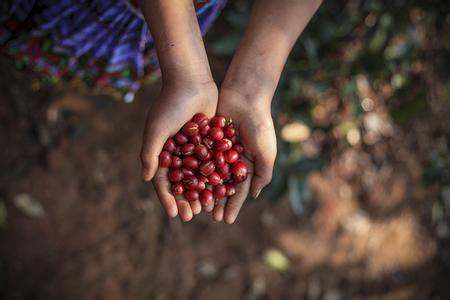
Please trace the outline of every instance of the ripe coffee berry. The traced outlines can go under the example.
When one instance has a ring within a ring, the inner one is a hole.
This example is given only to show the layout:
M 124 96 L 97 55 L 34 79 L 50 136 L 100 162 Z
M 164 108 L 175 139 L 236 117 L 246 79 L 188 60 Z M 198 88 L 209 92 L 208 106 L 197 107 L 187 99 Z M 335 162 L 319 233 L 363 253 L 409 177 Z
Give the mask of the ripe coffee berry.
M 206 137 L 204 138 L 203 139 L 203 144 L 209 149 L 213 149 L 214 145 L 214 141 L 213 141 L 210 139 Z
M 208 183 L 213 186 L 217 185 L 218 184 L 222 181 L 221 177 L 216 172 L 212 172 L 207 178 L 208 178 Z
M 211 175 L 214 171 L 215 170 L 215 166 L 213 162 L 209 160 L 207 161 L 202 162 L 200 166 L 199 167 L 199 171 L 203 176 L 207 176 Z
M 183 178 L 182 183 L 183 187 L 189 190 L 192 190 L 197 189 L 198 184 L 198 180 L 197 177 L 190 175 Z
M 184 193 L 184 197 L 189 201 L 195 201 L 199 200 L 199 192 L 195 190 L 189 190 Z
M 246 164 L 240 160 L 239 160 L 232 164 L 231 171 L 233 178 L 234 181 L 237 182 L 241 182 L 245 180 L 248 172 Z
M 199 166 L 199 160 L 192 156 L 186 156 L 182 161 L 182 165 L 186 168 L 192 170 L 194 170 L 198 168 Z
M 181 148 L 181 151 L 182 155 L 186 156 L 191 155 L 194 153 L 195 145 L 191 143 L 186 143 L 188 144 L 184 144 Z
M 217 116 L 216 116 L 211 119 L 211 126 L 214 127 L 222 128 L 225 127 L 226 123 L 226 118 L 223 116 L 219 116 L 221 115 Z
M 219 167 L 216 168 L 216 173 L 218 173 L 221 178 L 225 181 L 229 181 L 227 180 L 231 179 L 231 169 L 229 164 L 225 163 Z
M 163 150 L 160 155 L 159 158 L 159 163 L 160 167 L 166 168 L 170 166 L 171 165 L 172 157 L 170 153 L 166 150 Z
M 202 139 L 200 135 L 195 135 L 190 137 L 189 136 L 189 140 L 192 144 L 196 145 L 199 145 L 201 143 Z
M 232 142 L 228 139 L 224 138 L 224 139 L 219 140 L 214 143 L 214 150 L 219 152 L 223 152 L 231 149 L 232 145 Z
M 220 198 L 224 198 L 226 195 L 227 190 L 225 186 L 226 185 L 221 184 L 214 186 L 213 193 L 214 197 L 220 199 Z
M 225 164 L 225 158 L 223 153 L 221 152 L 213 152 L 212 159 L 215 165 L 215 166 L 219 167 Z
M 173 170 L 169 170 L 168 176 L 170 181 L 173 182 L 181 182 L 179 181 L 183 180 L 184 176 L 181 170 L 177 169 L 171 169 Z
M 184 133 L 178 132 L 174 137 L 175 142 L 179 145 L 183 145 L 187 143 L 188 141 L 188 137 L 183 134 Z
M 171 189 L 173 194 L 176 195 L 182 195 L 184 191 L 184 189 L 182 185 L 178 182 L 175 183 L 174 182 Z
M 221 128 L 217 127 L 212 127 L 209 131 L 208 135 L 210 139 L 214 141 L 218 141 L 222 139 L 224 136 L 224 134 Z
M 196 190 L 201 191 L 205 190 L 206 188 L 206 182 L 198 180 L 198 184 L 197 185 Z
M 236 192 L 235 186 L 230 184 L 226 184 L 225 187 L 226 185 L 226 196 L 230 197 L 234 195 Z
M 244 148 L 238 144 L 236 130 L 230 120 L 226 120 L 225 116 L 217 116 L 209 121 L 205 114 L 199 113 L 184 125 L 180 131 L 166 141 L 164 148 L 159 157 L 160 167 L 165 168 L 169 167 L 168 178 L 171 183 L 171 190 L 174 195 L 183 195 L 188 201 L 195 201 L 200 199 L 203 205 L 213 204 L 213 198 L 221 198 L 234 195 L 236 191 L 236 184 L 245 180 L 248 172 L 245 163 L 238 159 Z
M 231 149 L 223 153 L 225 160 L 228 163 L 232 163 L 236 162 L 239 158 L 239 153 L 235 150 Z
M 203 127 L 208 125 L 209 120 L 207 116 L 205 114 L 201 113 L 198 113 L 193 116 L 192 121 L 198 124 L 199 127 Z
M 203 137 L 207 136 L 209 131 L 210 127 L 209 125 L 206 125 L 199 128 L 199 134 Z
M 210 191 L 205 189 L 205 190 L 202 191 L 200 196 L 200 200 L 203 206 L 207 206 L 213 204 L 213 193 Z
M 239 153 L 240 154 L 242 154 L 244 150 L 243 146 L 239 144 L 234 144 L 232 148 L 233 149 Z
M 234 128 L 230 125 L 228 126 L 223 129 L 224 135 L 225 137 L 230 138 L 234 137 L 236 132 Z
M 170 153 L 174 153 L 176 149 L 176 145 L 173 139 L 169 138 L 166 142 L 163 147 L 163 149 L 168 151 Z
M 202 144 L 200 144 L 196 146 L 194 152 L 196 157 L 201 160 L 204 160 L 208 158 L 209 152 L 206 146 Z
M 182 165 L 182 159 L 180 157 L 176 156 L 172 156 L 172 159 L 170 167 L 173 168 L 180 168 Z
M 184 176 L 194 176 L 194 172 L 191 170 L 184 168 L 179 169 L 181 170 Z
M 183 126 L 182 131 L 185 135 L 189 137 L 192 136 L 197 135 L 199 131 L 199 125 L 196 123 L 191 121 L 189 122 L 188 122 Z

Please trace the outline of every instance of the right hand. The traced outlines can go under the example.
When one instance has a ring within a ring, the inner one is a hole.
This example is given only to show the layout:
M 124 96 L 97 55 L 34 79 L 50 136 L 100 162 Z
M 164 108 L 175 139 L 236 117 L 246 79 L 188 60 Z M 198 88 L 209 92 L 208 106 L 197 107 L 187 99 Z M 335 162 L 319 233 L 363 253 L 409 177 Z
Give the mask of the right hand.
M 143 171 L 143 177 L 145 181 L 152 181 L 160 201 L 169 217 L 175 218 L 179 213 L 181 219 L 186 222 L 192 219 L 193 215 L 200 213 L 202 208 L 200 201 L 189 202 L 182 197 L 175 199 L 170 189 L 171 185 L 167 178 L 168 168 L 159 168 L 159 155 L 167 139 L 172 136 L 187 122 L 191 119 L 193 115 L 199 112 L 204 112 L 210 119 L 215 113 L 217 108 L 218 94 L 217 87 L 213 81 L 201 82 L 178 82 L 164 85 L 158 98 L 148 111 L 141 152 L 141 159 Z M 206 209 L 211 211 L 212 207 Z

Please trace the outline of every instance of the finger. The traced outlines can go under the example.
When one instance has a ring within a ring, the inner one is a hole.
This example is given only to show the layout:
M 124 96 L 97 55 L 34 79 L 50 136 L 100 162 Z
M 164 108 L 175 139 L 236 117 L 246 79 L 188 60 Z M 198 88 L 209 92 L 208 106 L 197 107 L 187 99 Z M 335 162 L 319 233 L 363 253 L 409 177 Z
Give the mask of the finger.
M 161 151 L 167 138 L 163 130 L 157 130 L 154 125 L 154 121 L 148 114 L 144 132 L 142 145 L 141 152 L 140 156 L 143 170 L 143 177 L 145 181 L 150 181 L 155 175 L 157 171 L 159 164 L 159 154 Z
M 214 207 L 214 203 L 211 203 L 211 204 L 204 206 L 203 205 L 203 209 L 205 212 L 209 212 L 208 213 L 213 211 Z
M 241 208 L 247 197 L 249 192 L 252 178 L 252 174 L 249 174 L 247 179 L 241 183 L 236 186 L 236 194 L 228 198 L 225 208 L 224 215 L 224 222 L 228 224 L 233 224 L 235 221 L 239 213 Z
M 254 174 L 251 183 L 251 188 L 250 188 L 252 196 L 256 199 L 259 195 L 262 189 L 271 182 L 273 169 L 275 158 L 264 154 L 254 155 L 254 160 L 255 164 L 254 167 Z
M 161 204 L 169 217 L 173 218 L 177 216 L 178 212 L 177 204 L 173 196 L 170 191 L 170 183 L 167 178 L 168 169 L 164 168 L 158 168 L 157 172 L 154 178 L 153 183 L 155 189 Z
M 226 203 L 226 199 L 225 198 L 223 199 L 219 199 L 216 201 L 216 205 L 214 207 L 213 214 L 212 212 L 213 218 L 213 220 L 217 222 L 221 222 L 223 219 L 225 203 Z
M 195 200 L 197 201 L 193 201 L 189 202 L 190 204 L 193 215 L 195 215 L 199 214 L 202 210 L 202 206 L 199 200 Z
M 187 222 L 191 220 L 193 216 L 193 212 L 192 211 L 191 206 L 187 200 L 183 199 L 180 198 L 180 199 L 177 198 L 176 202 L 178 207 L 179 215 L 181 219 L 183 222 Z

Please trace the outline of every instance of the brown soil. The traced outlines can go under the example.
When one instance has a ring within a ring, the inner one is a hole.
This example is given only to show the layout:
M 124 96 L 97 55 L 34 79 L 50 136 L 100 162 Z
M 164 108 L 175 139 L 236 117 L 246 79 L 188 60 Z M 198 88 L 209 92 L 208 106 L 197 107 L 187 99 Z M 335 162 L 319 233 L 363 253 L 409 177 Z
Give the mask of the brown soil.
M 446 280 L 437 263 L 438 241 L 434 236 L 430 218 L 431 207 L 438 191 L 423 188 L 421 182 L 423 150 L 416 147 L 416 139 L 404 132 L 367 152 L 352 150 L 332 158 L 330 165 L 322 173 L 315 173 L 309 178 L 315 193 L 315 209 L 301 219 L 293 214 L 287 199 L 283 195 L 273 206 L 265 199 L 247 202 L 235 226 L 213 223 L 209 215 L 203 214 L 186 224 L 165 217 L 151 187 L 141 181 L 138 156 L 145 111 L 158 92 L 158 85 L 145 88 L 134 103 L 128 105 L 100 97 L 85 97 L 69 94 L 61 95 L 45 88 L 36 93 L 29 87 L 28 78 L 14 75 L 1 82 L 0 118 L 5 121 L 0 128 L 2 150 L 0 156 L 0 201 L 4 202 L 7 210 L 6 224 L 0 231 L 0 294 L 2 299 L 324 299 L 429 299 L 435 296 L 445 297 L 438 285 Z M 277 271 L 263 260 L 264 252 L 272 248 L 281 250 L 290 261 L 287 271 Z M 33 217 L 17 204 L 17 198 L 25 196 L 43 206 L 44 214 Z M 372 171 L 370 160 L 382 151 L 386 168 Z M 433 126 L 424 118 L 421 122 L 425 141 Z M 2 62 L 3 69 L 12 67 L 6 62 Z M 365 183 L 359 178 L 370 178 L 370 184 Z

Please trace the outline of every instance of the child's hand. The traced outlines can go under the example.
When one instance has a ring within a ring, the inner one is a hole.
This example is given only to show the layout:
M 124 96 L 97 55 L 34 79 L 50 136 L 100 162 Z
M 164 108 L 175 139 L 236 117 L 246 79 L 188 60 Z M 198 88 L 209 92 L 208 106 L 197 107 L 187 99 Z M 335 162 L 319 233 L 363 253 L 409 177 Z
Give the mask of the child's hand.
M 170 190 L 170 183 L 167 178 L 168 168 L 159 168 L 159 155 L 167 139 L 178 131 L 186 122 L 190 120 L 195 113 L 202 112 L 211 117 L 215 114 L 218 96 L 217 88 L 214 82 L 199 83 L 191 82 L 178 82 L 164 86 L 159 97 L 154 103 L 148 112 L 141 153 L 144 180 L 149 181 L 153 179 L 153 183 L 161 203 L 169 217 L 175 217 L 178 213 L 183 221 L 190 221 L 194 215 L 201 212 L 201 205 L 199 201 L 189 202 L 180 198 L 176 200 Z
M 249 190 L 255 199 L 264 187 L 271 181 L 273 168 L 277 150 L 276 145 L 276 137 L 270 110 L 270 100 L 263 99 L 272 96 L 254 95 L 245 95 L 231 89 L 226 88 L 222 88 L 219 95 L 218 114 L 231 117 L 239 135 L 240 141 L 244 147 L 245 151 L 243 159 L 249 169 L 249 176 L 245 181 L 237 186 L 237 190 L 235 195 L 231 197 L 225 202 L 219 201 L 215 207 L 213 213 L 214 220 L 219 221 L 223 220 L 229 224 L 234 222 L 249 192 Z

